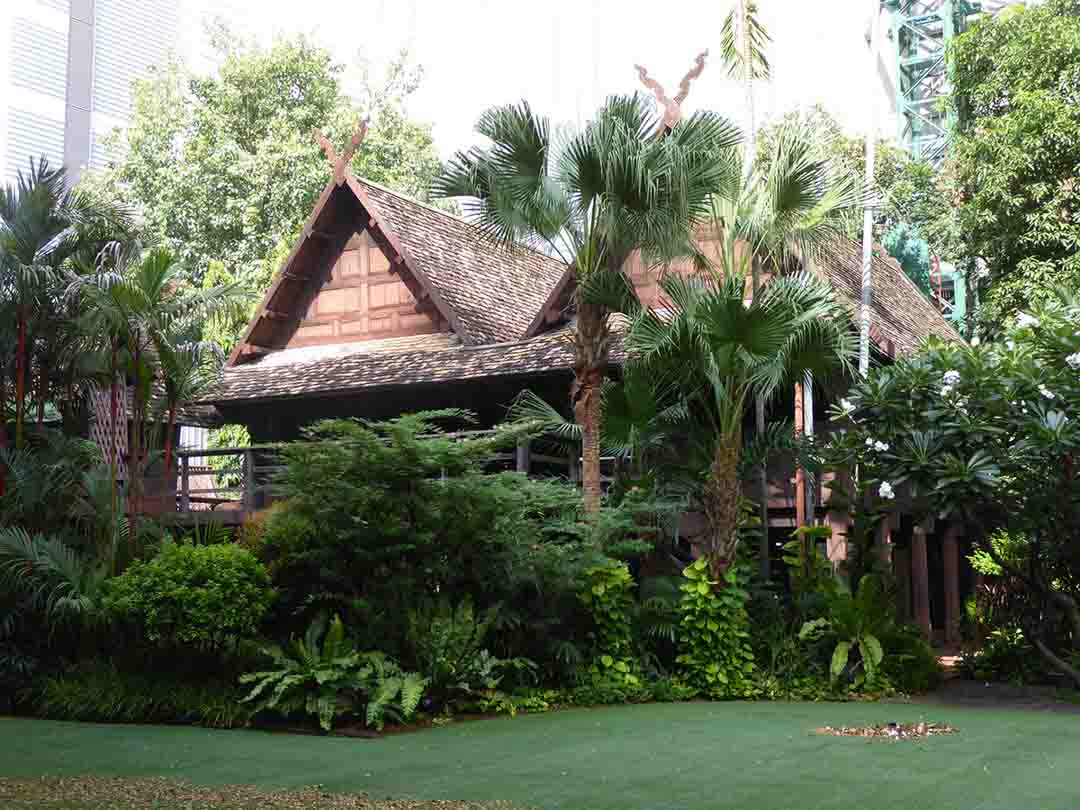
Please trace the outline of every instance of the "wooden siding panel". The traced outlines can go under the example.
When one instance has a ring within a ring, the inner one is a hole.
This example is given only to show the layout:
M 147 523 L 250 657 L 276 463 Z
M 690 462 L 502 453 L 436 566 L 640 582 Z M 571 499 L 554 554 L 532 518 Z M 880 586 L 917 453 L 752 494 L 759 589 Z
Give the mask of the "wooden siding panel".
M 313 300 L 304 318 L 286 345 L 292 347 L 426 334 L 449 330 L 434 311 L 418 312 L 416 299 L 398 274 L 392 272 L 392 265 L 368 233 L 364 232 L 353 236 L 332 269 L 328 279 Z

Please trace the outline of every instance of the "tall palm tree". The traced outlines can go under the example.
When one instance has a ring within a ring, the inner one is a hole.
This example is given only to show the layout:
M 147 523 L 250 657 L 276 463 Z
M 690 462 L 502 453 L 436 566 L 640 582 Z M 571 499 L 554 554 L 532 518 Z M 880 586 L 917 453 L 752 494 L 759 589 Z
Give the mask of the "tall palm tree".
M 758 10 L 756 0 L 736 0 L 721 28 L 721 58 L 728 69 L 729 76 L 739 79 L 743 84 L 749 123 L 748 129 L 749 137 L 746 143 L 745 162 L 748 166 L 752 164 L 756 145 L 756 123 L 754 90 L 753 85 L 756 80 L 768 81 L 771 71 L 765 48 L 772 39 L 758 17 Z
M 647 263 L 655 265 L 697 253 L 691 237 L 694 224 L 708 216 L 710 198 L 726 185 L 729 166 L 719 155 L 740 141 L 738 129 L 723 116 L 702 111 L 676 124 L 666 135 L 650 101 L 638 96 L 611 97 L 582 131 L 556 138 L 546 117 L 535 114 L 527 103 L 490 108 L 480 119 L 475 130 L 492 145 L 455 154 L 432 187 L 436 197 L 466 197 L 465 210 L 493 241 L 509 248 L 536 247 L 562 259 L 575 276 L 575 380 L 570 394 L 576 422 L 581 426 L 585 504 L 592 515 L 600 506 L 600 392 L 610 352 L 609 309 L 583 296 L 584 281 L 602 274 L 616 276 L 631 253 L 640 249 Z
M 826 157 L 826 147 L 804 122 L 795 121 L 781 125 L 767 152 L 757 156 L 752 169 L 730 172 L 734 184 L 714 199 L 713 220 L 720 239 L 720 250 L 726 270 L 751 277 L 754 297 L 758 294 L 763 274 L 775 275 L 791 272 L 820 257 L 844 233 L 848 219 L 861 206 L 863 199 L 856 177 L 837 171 Z M 763 576 L 768 577 L 767 513 L 768 487 L 766 466 L 762 464 L 757 471 L 762 533 L 759 555 Z M 755 424 L 760 435 L 765 433 L 765 402 L 759 398 L 755 405 Z
M 735 558 L 740 520 L 740 456 L 743 450 L 743 422 L 750 402 L 756 397 L 767 400 L 808 370 L 821 374 L 848 366 L 856 348 L 849 314 L 826 283 L 807 271 L 768 280 L 750 303 L 745 302 L 745 275 L 741 272 L 723 272 L 687 278 L 672 274 L 661 279 L 660 284 L 670 306 L 665 312 L 639 308 L 626 338 L 632 365 L 640 365 L 657 385 L 676 387 L 685 399 L 693 426 L 691 434 L 711 444 L 711 461 L 701 495 L 708 526 L 706 549 L 713 572 L 720 582 Z

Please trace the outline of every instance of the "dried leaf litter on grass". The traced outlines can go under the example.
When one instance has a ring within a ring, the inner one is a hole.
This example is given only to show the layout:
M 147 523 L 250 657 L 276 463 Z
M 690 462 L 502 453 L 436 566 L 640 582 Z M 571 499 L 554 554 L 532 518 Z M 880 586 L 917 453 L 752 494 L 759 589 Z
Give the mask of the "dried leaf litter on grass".
M 0 777 L 0 807 L 21 810 L 44 808 L 48 810 L 264 810 L 463 810 L 516 810 L 510 805 L 502 802 L 426 801 L 375 798 L 359 794 L 332 793 L 316 786 L 293 790 L 267 790 L 249 786 L 204 786 L 160 778 L 131 779 L 110 777 L 80 776 L 18 779 Z
M 958 733 L 958 729 L 949 725 L 923 722 L 917 723 L 888 723 L 877 725 L 853 727 L 843 726 L 837 727 L 827 726 L 815 729 L 815 733 L 826 735 L 885 739 L 893 741 L 924 739 L 933 736 L 949 735 Z

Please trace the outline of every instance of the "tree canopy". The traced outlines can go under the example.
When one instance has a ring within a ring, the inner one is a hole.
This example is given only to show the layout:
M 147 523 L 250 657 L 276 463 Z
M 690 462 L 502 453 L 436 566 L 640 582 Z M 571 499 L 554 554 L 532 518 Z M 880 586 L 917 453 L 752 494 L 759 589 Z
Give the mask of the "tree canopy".
M 422 69 L 410 66 L 405 52 L 392 62 L 379 84 L 363 74 L 361 99 L 350 98 L 343 85 L 344 66 L 303 36 L 279 40 L 268 48 L 247 44 L 222 30 L 214 42 L 224 58 L 216 76 L 198 76 L 176 61 L 134 86 L 132 119 L 124 141 L 118 132 L 111 136 L 117 159 L 90 181 L 130 200 L 142 211 L 149 234 L 162 240 L 182 263 L 189 279 L 200 284 L 212 263 L 218 263 L 217 278 L 237 279 L 259 292 L 275 270 L 267 258 L 279 254 L 279 244 L 292 241 L 329 176 L 325 157 L 311 135 L 317 127 L 338 145 L 345 142 L 362 116 L 372 119 L 368 133 L 352 164 L 358 174 L 422 198 L 440 165 L 429 125 L 409 120 L 403 103 L 421 82 Z
M 954 85 L 952 101 L 959 115 L 958 131 L 950 155 L 960 228 L 968 255 L 982 257 L 987 267 L 977 280 L 980 297 L 978 319 L 983 330 L 994 333 L 1010 315 L 1048 299 L 1056 285 L 1080 289 L 1080 186 L 1076 177 L 1080 166 L 1080 1 L 1053 0 L 1028 10 L 1015 10 L 980 21 L 956 41 L 950 53 Z

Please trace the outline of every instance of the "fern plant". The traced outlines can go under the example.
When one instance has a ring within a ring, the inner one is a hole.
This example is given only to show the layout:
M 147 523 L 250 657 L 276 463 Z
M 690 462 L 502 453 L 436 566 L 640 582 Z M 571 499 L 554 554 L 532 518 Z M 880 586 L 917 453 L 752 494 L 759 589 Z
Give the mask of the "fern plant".
M 400 721 L 410 719 L 418 707 L 427 681 L 416 673 L 406 672 L 384 654 L 377 652 L 364 653 L 356 651 L 346 637 L 345 626 L 337 615 L 327 627 L 326 615 L 319 615 L 309 626 L 303 639 L 294 639 L 287 651 L 276 645 L 264 649 L 264 653 L 273 661 L 275 668 L 241 675 L 240 683 L 255 685 L 243 701 L 253 703 L 256 711 L 272 711 L 284 716 L 302 712 L 317 717 L 321 728 L 329 732 L 336 717 L 356 712 L 363 705 L 366 724 L 381 730 L 387 717 Z

